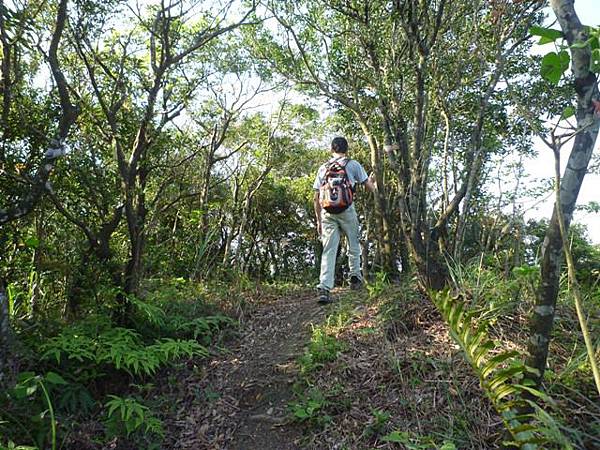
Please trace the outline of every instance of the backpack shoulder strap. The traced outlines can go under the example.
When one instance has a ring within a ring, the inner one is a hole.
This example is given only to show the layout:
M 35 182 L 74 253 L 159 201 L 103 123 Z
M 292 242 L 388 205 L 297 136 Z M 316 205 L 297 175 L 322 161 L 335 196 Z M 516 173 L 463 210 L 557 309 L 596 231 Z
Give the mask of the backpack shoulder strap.
M 343 168 L 351 161 L 351 159 L 346 157 L 337 157 L 337 158 L 329 160 L 327 163 L 328 166 L 336 164 Z

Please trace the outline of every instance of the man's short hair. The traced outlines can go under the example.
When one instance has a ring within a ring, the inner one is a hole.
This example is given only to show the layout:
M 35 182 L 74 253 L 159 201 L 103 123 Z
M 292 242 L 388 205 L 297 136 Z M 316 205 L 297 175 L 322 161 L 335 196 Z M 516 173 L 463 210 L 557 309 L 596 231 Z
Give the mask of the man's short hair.
M 331 151 L 337 153 L 347 153 L 348 148 L 348 144 L 347 140 L 343 137 L 336 137 L 332 140 L 331 147 Z

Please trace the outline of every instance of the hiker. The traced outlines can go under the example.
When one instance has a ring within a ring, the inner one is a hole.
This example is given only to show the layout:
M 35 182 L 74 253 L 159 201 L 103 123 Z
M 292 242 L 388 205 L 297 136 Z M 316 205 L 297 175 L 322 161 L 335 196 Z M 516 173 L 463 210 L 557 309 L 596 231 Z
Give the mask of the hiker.
M 347 157 L 348 143 L 344 137 L 335 137 L 331 144 L 332 158 L 319 168 L 313 187 L 314 191 L 314 208 L 317 220 L 317 231 L 321 239 L 323 247 L 321 262 L 318 303 L 331 303 L 330 291 L 333 287 L 337 252 L 340 239 L 340 232 L 344 233 L 347 239 L 348 251 L 350 285 L 351 289 L 359 289 L 362 285 L 359 237 L 359 223 L 353 200 L 357 184 L 364 185 L 371 193 L 377 188 L 371 176 L 370 178 L 360 163 Z

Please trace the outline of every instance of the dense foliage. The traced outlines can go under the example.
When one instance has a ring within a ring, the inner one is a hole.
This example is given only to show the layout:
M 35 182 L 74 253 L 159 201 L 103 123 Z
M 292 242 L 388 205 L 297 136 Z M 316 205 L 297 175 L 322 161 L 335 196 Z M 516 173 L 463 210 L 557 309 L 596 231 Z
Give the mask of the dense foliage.
M 552 395 L 596 398 L 590 368 L 572 311 L 567 280 L 558 278 L 564 265 L 557 217 L 525 221 L 523 199 L 536 201 L 550 194 L 557 180 L 530 181 L 523 170 L 536 136 L 545 140 L 559 156 L 563 140 L 575 140 L 569 167 L 578 162 L 576 175 L 566 171 L 559 193 L 592 338 L 597 356 L 600 300 L 600 248 L 588 240 L 585 228 L 571 221 L 578 190 L 589 163 L 598 130 L 600 107 L 596 74 L 600 71 L 600 31 L 587 27 L 583 34 L 542 27 L 545 13 L 538 1 L 385 1 L 381 0 L 160 2 L 60 0 L 5 2 L 0 5 L 0 131 L 0 447 L 25 444 L 43 448 L 76 448 L 89 434 L 104 442 L 124 436 L 140 448 L 159 448 L 165 433 L 160 416 L 161 406 L 146 396 L 154 379 L 174 365 L 206 358 L 245 313 L 247 295 L 256 284 L 290 282 L 310 285 L 317 278 L 320 247 L 312 204 L 314 172 L 327 157 L 330 138 L 342 134 L 349 138 L 352 156 L 374 174 L 378 190 L 374 195 L 359 189 L 357 205 L 362 224 L 363 269 L 371 298 L 385 297 L 390 282 L 414 280 L 408 289 L 430 294 L 511 435 L 512 445 L 593 445 L 599 417 L 593 412 L 581 420 L 593 431 L 575 430 L 572 418 L 548 416 Z M 341 343 L 319 328 L 300 363 L 304 380 L 344 349 Z M 292 415 L 301 422 L 319 423 L 325 399 L 307 394 L 292 405 Z M 557 47 L 544 56 L 531 56 L 532 34 Z M 555 310 L 559 310 L 557 346 L 564 354 L 547 356 Z M 526 317 L 550 310 L 550 324 L 535 316 L 531 337 Z M 571 75 L 565 70 L 583 58 L 587 66 Z M 558 120 L 568 121 L 569 135 L 558 136 Z M 387 442 L 408 443 L 409 438 L 391 434 Z M 494 336 L 503 325 L 512 339 Z M 521 358 L 529 341 L 533 360 Z

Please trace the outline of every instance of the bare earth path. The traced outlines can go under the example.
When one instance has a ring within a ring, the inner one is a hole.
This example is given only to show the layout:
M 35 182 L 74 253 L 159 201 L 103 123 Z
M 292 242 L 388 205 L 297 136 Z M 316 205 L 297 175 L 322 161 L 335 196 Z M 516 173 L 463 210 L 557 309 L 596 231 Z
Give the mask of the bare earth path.
M 470 368 L 449 336 L 447 327 L 431 302 L 404 290 L 401 286 L 389 292 L 388 301 L 374 301 L 366 291 L 351 294 L 347 289 L 336 290 L 337 302 L 324 308 L 316 303 L 314 291 L 304 290 L 282 294 L 259 294 L 253 301 L 253 312 L 244 318 L 237 337 L 225 344 L 228 349 L 208 360 L 194 361 L 163 385 L 170 392 L 163 392 L 171 402 L 164 426 L 167 431 L 163 449 L 192 450 L 210 449 L 219 450 L 352 450 L 410 448 L 429 449 L 450 448 L 478 450 L 498 448 L 501 424 L 481 390 Z M 333 333 L 332 339 L 342 347 L 337 355 L 309 373 L 299 374 L 298 360 L 311 340 L 312 327 L 323 324 Z M 320 405 L 304 423 L 293 422 L 288 408 L 290 401 L 305 401 L 312 392 L 319 396 Z M 302 379 L 297 396 L 292 385 Z
M 290 296 L 273 298 L 262 305 L 246 320 L 236 345 L 212 361 L 199 373 L 190 374 L 188 380 L 180 380 L 187 388 L 177 408 L 177 417 L 167 427 L 170 435 L 168 447 L 175 449 L 265 449 L 300 449 L 301 428 L 285 422 L 288 402 L 293 398 L 292 384 L 295 380 L 295 362 L 310 338 L 311 324 L 321 322 L 325 316 L 324 310 L 316 303 L 314 291 L 304 291 Z

